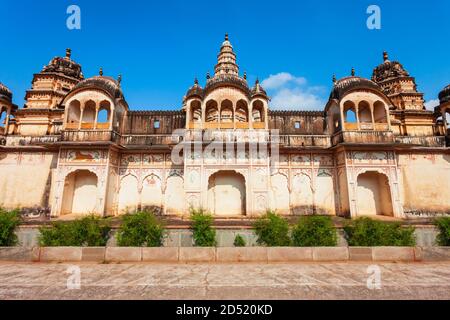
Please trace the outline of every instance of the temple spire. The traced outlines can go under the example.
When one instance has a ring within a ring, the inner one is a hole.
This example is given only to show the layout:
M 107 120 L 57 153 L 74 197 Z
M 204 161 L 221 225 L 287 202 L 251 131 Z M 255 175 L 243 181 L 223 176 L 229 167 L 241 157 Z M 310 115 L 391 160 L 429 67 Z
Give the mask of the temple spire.
M 351 72 L 351 76 L 355 76 L 355 70 L 352 66 Z
M 225 34 L 225 40 L 222 44 L 218 57 L 218 61 L 215 67 L 215 75 L 227 74 L 228 75 L 239 76 L 239 69 L 236 63 L 236 56 L 233 50 L 233 48 L 229 40 L 228 34 Z
M 72 49 L 68 48 L 66 50 L 66 58 L 70 60 L 71 58 L 71 50 Z
M 385 62 L 388 61 L 388 55 L 387 51 L 384 51 L 383 54 L 383 59 Z

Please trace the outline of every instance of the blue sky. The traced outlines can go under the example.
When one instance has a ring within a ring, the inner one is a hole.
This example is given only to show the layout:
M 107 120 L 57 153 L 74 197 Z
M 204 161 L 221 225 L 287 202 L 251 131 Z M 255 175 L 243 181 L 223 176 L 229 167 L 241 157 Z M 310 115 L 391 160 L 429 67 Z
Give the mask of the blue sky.
M 382 51 L 387 49 L 391 60 L 399 60 L 416 80 L 420 91 L 424 92 L 427 100 L 436 99 L 439 91 L 450 82 L 450 26 L 448 22 L 449 0 L 410 1 L 366 1 L 362 0 L 346 1 L 220 1 L 93 1 L 77 0 L 39 1 L 1 0 L 0 25 L 2 32 L 2 49 L 0 53 L 0 80 L 14 92 L 14 102 L 22 106 L 25 90 L 30 87 L 33 73 L 38 72 L 53 56 L 65 54 L 65 48 L 72 47 L 72 58 L 81 64 L 86 77 L 97 75 L 99 67 L 103 67 L 104 74 L 112 76 L 123 75 L 123 87 L 126 98 L 132 109 L 180 109 L 183 96 L 196 76 L 203 86 L 207 70 L 213 72 L 217 54 L 225 32 L 229 33 L 242 73 L 246 71 L 252 85 L 257 76 L 269 88 L 273 108 L 300 109 L 321 109 L 331 90 L 333 72 L 338 78 L 349 75 L 352 66 L 359 76 L 370 77 L 373 68 L 382 62 Z M 66 9 L 71 3 L 81 7 L 81 30 L 69 30 L 66 26 Z M 381 30 L 370 30 L 366 27 L 367 7 L 376 3 L 381 9 Z

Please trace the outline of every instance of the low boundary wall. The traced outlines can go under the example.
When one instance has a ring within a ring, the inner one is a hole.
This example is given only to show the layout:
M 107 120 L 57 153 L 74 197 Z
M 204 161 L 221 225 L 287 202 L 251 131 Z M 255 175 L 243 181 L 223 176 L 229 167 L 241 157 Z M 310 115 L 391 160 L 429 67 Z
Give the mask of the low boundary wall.
M 234 263 L 238 262 L 251 263 L 281 263 L 310 262 L 345 262 L 349 261 L 372 262 L 380 261 L 387 262 L 407 262 L 450 261 L 450 247 L 243 247 L 239 248 L 229 247 L 159 247 L 155 248 L 139 247 L 35 247 L 31 248 L 17 247 L 0 247 L 0 261 L 17 262 L 84 262 L 107 263 L 137 262 L 158 263 Z

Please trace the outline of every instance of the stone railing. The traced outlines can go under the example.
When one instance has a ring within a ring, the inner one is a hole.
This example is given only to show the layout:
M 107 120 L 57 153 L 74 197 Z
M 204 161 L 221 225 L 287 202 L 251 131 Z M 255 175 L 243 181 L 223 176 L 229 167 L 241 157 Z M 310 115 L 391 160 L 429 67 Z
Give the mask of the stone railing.
M 402 144 L 414 145 L 418 145 L 428 147 L 445 147 L 446 145 L 446 140 L 444 136 L 396 136 L 395 138 L 395 142 Z
M 156 145 L 160 146 L 165 145 L 173 145 L 177 144 L 182 141 L 182 137 L 173 135 L 122 135 L 120 138 L 120 144 L 126 146 L 132 145 L 141 146 L 147 146 Z
M 332 145 L 336 145 L 340 143 L 375 144 L 395 143 L 394 135 L 392 131 L 343 131 L 337 133 L 333 135 L 331 139 L 332 141 Z
M 109 130 L 62 130 L 62 136 L 61 140 L 65 142 L 105 142 L 109 141 L 113 142 L 117 142 L 119 138 L 119 134 L 117 132 Z
M 286 147 L 318 147 L 327 148 L 331 147 L 331 140 L 330 136 L 326 135 L 278 135 L 280 145 Z
M 50 144 L 58 142 L 61 140 L 61 135 L 57 135 L 37 136 L 19 136 L 11 135 L 6 137 L 6 146 L 36 146 Z

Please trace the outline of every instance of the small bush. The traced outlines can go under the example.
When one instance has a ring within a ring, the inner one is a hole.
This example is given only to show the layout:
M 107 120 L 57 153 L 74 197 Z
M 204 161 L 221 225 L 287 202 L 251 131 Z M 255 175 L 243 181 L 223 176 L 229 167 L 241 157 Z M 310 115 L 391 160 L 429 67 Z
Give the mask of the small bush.
M 337 237 L 336 230 L 330 217 L 324 216 L 306 216 L 300 218 L 298 222 L 294 227 L 292 231 L 292 240 L 294 246 L 302 247 L 323 246 L 337 246 Z
M 39 229 L 40 233 L 39 240 L 41 246 L 55 247 L 58 246 L 86 246 L 90 247 L 101 246 L 105 246 L 108 240 L 110 229 L 109 223 L 101 218 L 93 215 L 91 215 L 83 218 L 68 222 L 53 222 L 51 227 L 42 227 Z
M 15 228 L 19 225 L 20 221 L 20 216 L 18 210 L 8 211 L 0 208 L 0 247 L 11 246 L 15 246 L 18 242 L 17 236 L 15 233 Z
M 163 245 L 163 241 L 166 233 L 164 225 L 157 219 L 153 213 L 145 211 L 141 211 L 133 214 L 124 216 L 123 218 L 123 222 L 117 234 L 117 242 L 119 246 L 126 247 L 139 247 L 143 246 L 150 247 L 159 247 Z
M 237 235 L 236 236 L 234 242 L 234 246 L 237 247 L 245 247 L 246 245 L 245 239 L 239 234 Z
M 290 246 L 289 229 L 289 225 L 287 221 L 283 218 L 272 211 L 268 211 L 265 215 L 259 218 L 255 221 L 254 226 L 255 232 L 258 238 L 257 242 L 260 244 L 263 244 L 267 246 Z
M 437 236 L 436 241 L 438 245 L 443 246 L 450 246 L 450 217 L 440 217 L 442 218 L 438 218 L 435 220 L 435 224 L 439 231 L 439 233 Z
M 216 231 L 212 227 L 213 217 L 203 209 L 199 209 L 197 210 L 191 209 L 191 218 L 192 222 L 191 229 L 193 232 L 194 245 L 200 247 L 211 247 L 216 246 Z
M 98 217 L 92 215 L 83 218 L 68 222 L 53 222 L 51 227 L 41 227 L 39 241 L 42 246 L 102 246 L 106 245 L 110 228 L 107 222 Z
M 361 217 L 347 224 L 344 229 L 349 246 L 415 246 L 414 227 L 403 228 L 400 223 L 396 223 L 376 221 L 366 217 Z

